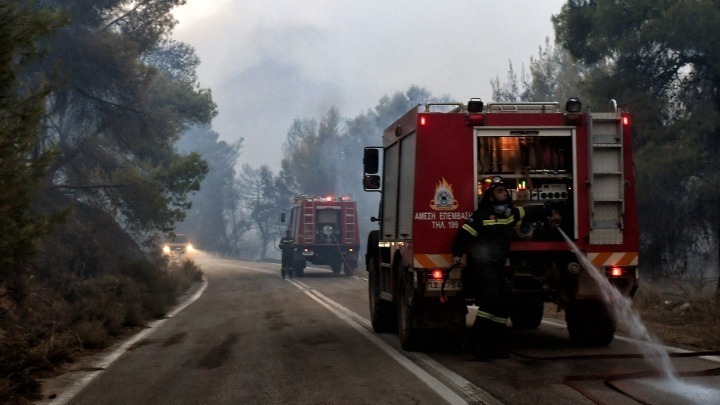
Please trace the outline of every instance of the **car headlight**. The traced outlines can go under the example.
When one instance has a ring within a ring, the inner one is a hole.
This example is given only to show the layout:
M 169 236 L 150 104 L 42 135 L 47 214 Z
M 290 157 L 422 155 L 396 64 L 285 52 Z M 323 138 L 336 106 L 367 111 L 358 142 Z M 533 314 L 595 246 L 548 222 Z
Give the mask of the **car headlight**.
M 169 246 L 168 245 L 164 245 L 162 249 L 163 253 L 168 254 L 172 251 L 171 250 Z
M 186 248 L 187 251 L 194 251 L 194 248 L 192 244 L 188 244 Z

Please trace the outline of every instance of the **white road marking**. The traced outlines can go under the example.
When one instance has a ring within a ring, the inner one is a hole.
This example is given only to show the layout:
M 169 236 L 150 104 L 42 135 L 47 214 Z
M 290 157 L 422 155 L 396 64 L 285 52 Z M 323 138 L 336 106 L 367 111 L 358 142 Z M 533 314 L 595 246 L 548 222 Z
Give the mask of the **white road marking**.
M 460 392 L 468 398 L 472 399 L 473 403 L 494 405 L 502 403 L 481 389 L 445 367 L 428 356 L 421 353 L 408 353 L 400 352 L 371 332 L 371 326 L 370 321 L 344 307 L 303 283 L 292 279 L 287 280 L 324 307 L 344 321 L 389 355 L 396 361 L 415 375 L 429 387 L 451 404 L 467 404 L 469 403 L 441 381 L 431 375 L 416 363 L 421 363 L 427 368 L 442 376 Z M 200 288 L 190 297 L 170 312 L 162 319 L 150 322 L 147 327 L 123 343 L 117 348 L 94 363 L 89 367 L 97 370 L 86 372 L 61 393 L 51 400 L 38 402 L 38 404 L 59 405 L 64 405 L 68 403 L 96 378 L 138 341 L 148 337 L 169 319 L 175 316 L 199 298 L 204 292 L 208 284 L 204 277 Z M 280 277 L 278 272 L 241 266 L 243 269 L 262 272 Z M 368 280 L 358 277 L 361 281 Z
M 459 396 L 448 387 L 425 371 L 419 364 L 441 376 L 445 379 L 474 404 L 502 404 L 498 400 L 485 391 L 453 372 L 423 353 L 416 353 L 400 352 L 374 334 L 369 320 L 335 302 L 316 290 L 296 279 L 288 279 L 288 281 L 358 331 L 414 374 L 449 402 L 455 404 L 467 404 L 468 402 Z M 232 265 L 236 268 L 265 273 L 280 277 L 277 271 Z M 543 319 L 542 324 L 550 327 L 566 329 L 566 324 L 558 321 Z M 643 342 L 627 337 L 616 335 L 615 339 L 635 344 L 643 344 Z M 703 356 L 700 358 L 720 363 L 720 356 Z M 684 349 L 666 346 L 670 351 L 682 353 L 690 351 Z M 441 392 L 448 392 L 452 395 L 451 399 L 445 398 Z M 352 277 L 367 282 L 367 278 L 354 276 Z M 469 311 L 477 310 L 476 306 L 468 306 Z M 58 404 L 66 402 L 52 402 L 53 405 Z M 440 392 L 434 388 L 439 387 Z M 180 311 L 176 310 L 173 315 Z M 206 283 L 202 289 L 206 288 Z
M 320 292 L 297 280 L 287 280 L 349 325 L 389 355 L 396 361 L 417 377 L 450 404 L 468 404 L 468 401 L 454 391 L 449 385 L 453 386 L 467 398 L 471 399 L 473 404 L 497 405 L 502 403 L 488 393 L 423 353 L 415 353 L 401 352 L 384 341 L 371 331 L 372 327 L 370 321 L 329 298 Z M 424 368 L 431 370 L 445 379 L 447 384 L 441 381 L 430 374 Z

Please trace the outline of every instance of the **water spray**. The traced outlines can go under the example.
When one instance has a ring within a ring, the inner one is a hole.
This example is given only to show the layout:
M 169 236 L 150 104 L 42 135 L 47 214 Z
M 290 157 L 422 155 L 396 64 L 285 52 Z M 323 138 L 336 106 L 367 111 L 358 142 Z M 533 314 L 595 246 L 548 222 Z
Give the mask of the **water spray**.
M 669 379 L 677 379 L 677 373 L 663 344 L 649 332 L 641 320 L 639 315 L 632 307 L 632 302 L 629 297 L 625 297 L 615 288 L 609 282 L 561 229 L 557 228 L 573 251 L 583 267 L 600 288 L 604 300 L 612 312 L 616 320 L 627 326 L 629 334 L 638 342 L 638 348 L 646 359 L 664 376 Z

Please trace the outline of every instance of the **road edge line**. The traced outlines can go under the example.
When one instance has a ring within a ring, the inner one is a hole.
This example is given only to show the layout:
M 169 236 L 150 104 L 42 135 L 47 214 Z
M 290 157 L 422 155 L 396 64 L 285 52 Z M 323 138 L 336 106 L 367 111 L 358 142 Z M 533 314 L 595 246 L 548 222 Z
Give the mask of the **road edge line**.
M 208 284 L 207 280 L 203 275 L 201 287 L 191 296 L 178 305 L 163 318 L 148 323 L 147 327 L 137 333 L 124 342 L 114 350 L 104 356 L 96 362 L 92 364 L 91 368 L 98 369 L 89 372 L 70 385 L 61 393 L 54 398 L 47 402 L 40 402 L 37 404 L 65 405 L 78 394 L 97 377 L 102 374 L 105 370 L 109 366 L 126 352 L 132 345 L 154 333 L 164 322 L 175 316 L 202 296 Z

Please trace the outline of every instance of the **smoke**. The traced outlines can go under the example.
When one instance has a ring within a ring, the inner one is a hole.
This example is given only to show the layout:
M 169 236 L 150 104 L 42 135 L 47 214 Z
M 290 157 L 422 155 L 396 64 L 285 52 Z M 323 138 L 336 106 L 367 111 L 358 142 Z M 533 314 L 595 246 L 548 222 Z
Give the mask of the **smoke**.
M 212 126 L 223 139 L 230 142 L 243 136 L 246 141 L 241 160 L 256 167 L 266 163 L 276 172 L 279 168 L 281 154 L 279 149 L 293 120 L 319 117 L 335 106 L 343 117 L 354 116 L 374 106 L 383 96 L 416 84 L 438 94 L 447 94 L 457 100 L 491 96 L 490 79 L 506 74 L 509 59 L 519 63 L 529 59 L 552 33 L 551 14 L 558 13 L 564 1 L 471 2 L 449 6 L 444 3 L 431 2 L 423 5 L 407 0 L 392 1 L 338 2 L 323 0 L 300 2 L 269 0 L 261 3 L 224 0 L 190 0 L 182 8 L 198 11 L 177 13 L 179 21 L 174 37 L 193 46 L 202 62 L 198 70 L 201 86 L 210 88 L 220 111 Z

